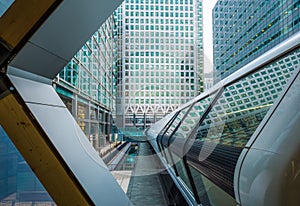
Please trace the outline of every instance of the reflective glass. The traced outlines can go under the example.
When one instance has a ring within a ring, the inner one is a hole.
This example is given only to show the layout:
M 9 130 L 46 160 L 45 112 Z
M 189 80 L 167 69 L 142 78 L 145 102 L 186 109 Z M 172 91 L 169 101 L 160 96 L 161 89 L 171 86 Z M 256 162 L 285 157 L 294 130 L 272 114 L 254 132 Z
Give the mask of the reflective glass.
M 267 112 L 279 95 L 280 95 L 295 69 L 300 63 L 299 58 L 295 61 L 291 61 L 294 56 L 300 56 L 299 49 L 297 51 L 291 54 L 238 81 L 226 87 L 223 93 L 219 98 L 199 128 L 196 138 L 197 140 L 215 142 L 213 143 L 227 145 L 237 147 L 243 147 L 247 142 Z
M 187 155 L 188 163 L 193 166 L 205 176 L 229 194 L 234 197 L 233 184 L 233 179 L 236 162 L 242 150 L 274 102 L 281 94 L 295 70 L 299 65 L 299 60 L 300 52 L 297 50 L 253 73 L 241 79 L 226 87 L 198 129 L 197 133 L 189 144 L 191 147 Z
M 162 140 L 161 140 L 163 148 L 164 147 L 163 151 L 166 157 L 167 161 L 170 165 L 173 165 L 174 163 L 174 161 L 171 156 L 168 146 L 169 141 L 170 137 L 182 119 L 189 108 L 189 107 L 184 108 L 186 109 L 181 110 L 175 118 L 174 120 L 168 128 L 164 135 L 162 136 Z
M 209 105 L 211 101 L 215 96 L 215 94 L 212 95 L 207 97 L 195 103 L 189 111 L 185 118 L 181 121 L 180 125 L 174 134 L 171 138 L 171 144 L 169 148 L 171 152 L 172 157 L 178 174 L 179 176 L 187 186 L 188 188 L 191 192 L 193 191 L 191 185 L 189 177 L 188 177 L 186 169 L 183 162 L 182 158 L 184 154 L 182 153 L 183 151 L 185 141 L 189 136 L 195 127 L 197 123 L 199 123 L 201 117 L 206 109 Z
M 176 114 L 174 114 L 170 119 L 169 121 L 164 127 L 159 134 L 157 138 L 158 140 L 158 144 L 161 150 L 163 150 L 161 143 L 162 137 L 165 133 L 166 131 L 172 123 L 174 120 L 176 116 Z
M 176 128 L 186 113 L 189 108 L 189 107 L 186 108 L 181 110 L 180 112 L 175 119 L 171 125 L 168 129 L 166 133 L 164 134 L 168 137 L 170 137 L 170 136 Z
M 196 125 L 199 121 L 205 110 L 209 105 L 211 100 L 215 97 L 215 94 L 212 95 L 207 97 L 194 104 L 191 109 L 178 128 L 174 134 L 174 137 L 177 138 L 185 138 L 189 137 L 190 134 Z
M 184 163 L 182 159 L 183 158 L 181 158 L 173 153 L 172 152 L 172 156 L 174 160 L 176 169 L 178 173 L 178 175 L 183 181 L 187 186 L 192 193 L 192 189 L 189 177 L 188 177 Z
M 214 23 L 214 37 L 216 46 L 214 50 L 214 55 L 215 57 L 214 62 L 216 70 L 216 77 L 222 79 L 228 76 L 240 68 L 258 57 L 284 40 L 296 33 L 300 31 L 299 16 L 299 0 L 288 0 L 290 1 L 273 0 L 271 4 L 265 3 L 268 1 L 261 1 L 258 3 L 253 3 L 256 1 L 243 1 L 239 6 L 235 2 L 237 1 L 226 1 L 228 5 L 223 4 L 221 0 L 216 4 L 213 13 Z M 236 29 L 231 29 L 233 24 L 241 26 Z M 234 44 L 227 44 L 228 40 L 234 42 Z M 254 8 L 253 4 L 258 7 L 255 9 L 245 9 L 248 8 Z M 232 10 L 230 11 L 226 10 L 229 6 Z M 231 14 L 231 18 L 228 18 L 227 14 Z M 264 21 L 268 23 L 260 23 Z
M 165 158 L 167 162 L 170 166 L 173 166 L 174 165 L 174 161 L 172 156 L 171 155 L 170 150 L 169 152 L 169 148 L 165 147 L 163 151 L 165 156 Z M 173 167 L 170 168 L 175 169 Z
M 192 167 L 190 165 L 189 167 L 192 176 L 202 205 L 207 206 L 220 206 L 218 205 L 224 206 L 222 205 L 231 206 L 235 206 L 237 205 L 235 199 L 226 193 L 215 184 L 208 179 Z
M 0 205 L 47 205 L 51 206 L 55 205 L 55 204 L 47 192 L 24 159 L 15 147 L 1 126 L 0 127 L 0 188 Z
M 12 4 L 14 1 L 15 0 L 3 0 L 1 1 L 0 2 L 0 18 Z

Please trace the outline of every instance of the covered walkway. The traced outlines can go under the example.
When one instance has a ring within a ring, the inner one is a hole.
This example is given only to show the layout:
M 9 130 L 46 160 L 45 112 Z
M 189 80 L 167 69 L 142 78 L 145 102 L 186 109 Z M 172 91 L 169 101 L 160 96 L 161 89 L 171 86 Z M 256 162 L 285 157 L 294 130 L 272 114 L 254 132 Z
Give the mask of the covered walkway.
M 170 178 L 165 169 L 161 163 L 159 158 L 153 152 L 151 147 L 148 142 L 142 142 L 144 143 L 139 143 L 139 147 L 136 165 L 132 173 L 127 192 L 127 194 L 133 205 L 140 206 L 157 205 L 155 206 L 175 205 L 174 200 L 177 198 L 176 202 L 181 201 L 181 205 L 185 205 L 183 198 Z

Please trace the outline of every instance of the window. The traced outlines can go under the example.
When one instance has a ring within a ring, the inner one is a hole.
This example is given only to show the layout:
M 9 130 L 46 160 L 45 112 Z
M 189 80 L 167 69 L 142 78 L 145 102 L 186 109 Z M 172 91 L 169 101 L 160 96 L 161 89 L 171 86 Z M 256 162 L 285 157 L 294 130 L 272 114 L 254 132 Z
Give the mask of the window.
M 282 73 L 291 74 L 295 71 L 293 67 L 282 69 L 279 60 L 233 83 L 225 88 L 199 126 L 197 132 L 193 138 L 193 144 L 187 155 L 187 163 L 193 168 L 203 174 L 204 172 L 214 173 L 214 175 L 207 178 L 215 185 L 229 195 L 228 200 L 233 199 L 229 196 L 234 196 L 233 185 L 233 179 L 235 166 L 242 150 L 271 107 L 281 91 L 275 91 L 276 93 L 273 97 L 269 95 L 273 89 L 269 86 L 278 84 L 276 88 L 285 88 L 288 76 L 281 79 L 276 75 L 272 75 L 279 67 Z M 236 88 L 242 91 L 246 91 L 246 87 L 250 84 L 253 88 L 259 85 L 261 81 L 269 81 L 269 84 L 265 84 L 246 94 L 237 92 Z M 210 164 L 214 161 L 219 158 L 218 154 L 223 154 L 225 151 L 227 155 L 223 162 L 214 162 L 215 166 L 208 170 L 205 169 L 206 165 Z M 200 199 L 203 194 L 203 188 L 198 188 Z M 210 149 L 206 150 L 207 149 L 205 145 L 209 145 Z M 195 181 L 198 177 L 194 176 Z M 194 161 L 196 156 L 198 160 Z M 203 161 L 197 161 L 203 158 Z

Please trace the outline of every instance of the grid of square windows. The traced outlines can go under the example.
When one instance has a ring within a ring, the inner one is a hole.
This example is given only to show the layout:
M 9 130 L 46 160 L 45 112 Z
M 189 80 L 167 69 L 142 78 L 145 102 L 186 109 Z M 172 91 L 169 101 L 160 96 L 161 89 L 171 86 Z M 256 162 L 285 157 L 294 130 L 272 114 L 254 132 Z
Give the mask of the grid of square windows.
M 115 109 L 115 92 L 116 90 L 114 86 L 115 77 L 113 74 L 115 71 L 114 63 L 116 55 L 114 50 L 115 44 L 115 40 L 113 36 L 113 31 L 115 28 L 115 21 L 112 14 L 107 20 L 93 35 L 77 53 L 59 74 L 61 84 L 65 84 L 77 91 L 78 90 L 79 94 L 98 103 L 99 104 L 108 108 Z
M 126 0 L 123 4 L 123 13 L 122 31 L 124 44 L 122 53 L 123 63 L 122 67 L 124 71 L 123 76 L 125 104 L 128 108 L 132 105 L 143 105 L 144 108 L 148 106 L 156 107 L 158 105 L 172 105 L 176 107 L 186 102 L 193 97 L 201 92 L 198 79 L 201 76 L 203 59 L 202 50 L 202 28 L 197 28 L 202 26 L 202 13 L 195 18 L 195 14 L 202 11 L 202 0 L 196 0 Z
M 300 30 L 300 5 L 298 0 L 293 0 L 289 1 L 285 0 L 268 1 L 233 1 L 228 0 L 224 1 L 218 1 L 213 11 L 214 25 L 214 59 L 215 71 L 219 80 L 224 78 L 245 65 L 287 38 Z

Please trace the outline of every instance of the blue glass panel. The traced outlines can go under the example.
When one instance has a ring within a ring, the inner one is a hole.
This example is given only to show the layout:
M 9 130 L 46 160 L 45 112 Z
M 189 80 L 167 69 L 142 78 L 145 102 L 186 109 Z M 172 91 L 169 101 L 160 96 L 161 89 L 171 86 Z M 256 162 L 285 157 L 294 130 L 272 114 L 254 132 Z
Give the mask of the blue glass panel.
M 11 141 L 1 126 L 0 127 L 0 187 L 0 204 L 10 205 L 21 204 L 29 204 L 34 205 L 38 204 L 49 205 L 55 205 L 55 204 L 45 189 L 32 171 L 31 169 Z
M 14 1 L 15 0 L 1 0 L 0 3 L 0 18 L 2 16 L 11 5 Z

